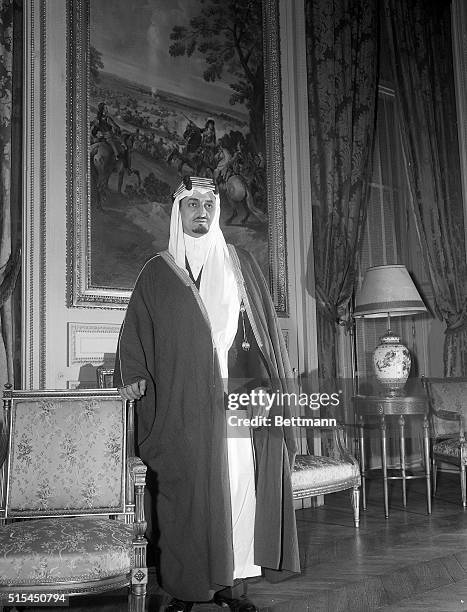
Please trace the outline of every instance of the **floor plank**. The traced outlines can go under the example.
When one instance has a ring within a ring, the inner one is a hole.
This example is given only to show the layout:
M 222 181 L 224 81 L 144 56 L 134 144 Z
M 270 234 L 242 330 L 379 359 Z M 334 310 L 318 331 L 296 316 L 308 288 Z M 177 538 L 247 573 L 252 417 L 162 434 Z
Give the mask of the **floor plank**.
M 438 494 L 433 501 L 433 512 L 431 516 L 426 515 L 426 500 L 423 480 L 409 483 L 407 508 L 402 507 L 399 483 L 392 483 L 390 514 L 389 520 L 384 518 L 382 486 L 377 482 L 372 482 L 369 490 L 367 511 L 361 513 L 361 526 L 355 530 L 349 495 L 345 492 L 327 496 L 325 506 L 296 511 L 302 573 L 280 583 L 272 584 L 261 578 L 249 580 L 248 595 L 263 612 L 394 612 L 415 612 L 420 609 L 429 612 L 467 612 L 467 514 L 461 506 L 458 476 L 442 474 L 439 480 Z M 93 598 L 76 598 L 69 603 L 72 612 L 119 612 L 127 609 L 126 596 L 109 595 Z M 155 612 L 169 600 L 169 596 L 158 588 L 154 573 L 151 573 L 148 587 L 147 612 Z M 195 604 L 192 612 L 219 612 L 219 607 L 209 604 Z M 37 608 L 37 612 L 44 612 L 47 608 Z

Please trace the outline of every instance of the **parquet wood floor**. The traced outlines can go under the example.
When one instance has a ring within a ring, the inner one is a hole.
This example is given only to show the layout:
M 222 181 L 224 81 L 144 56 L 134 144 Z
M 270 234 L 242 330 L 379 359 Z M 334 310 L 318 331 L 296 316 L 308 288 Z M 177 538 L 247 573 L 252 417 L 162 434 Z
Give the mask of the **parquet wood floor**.
M 427 515 L 423 480 L 409 483 L 407 508 L 402 508 L 400 483 L 394 483 L 391 490 L 390 517 L 386 520 L 383 513 L 382 488 L 378 482 L 372 481 L 368 493 L 368 510 L 361 513 L 361 526 L 357 531 L 354 527 L 348 491 L 327 496 L 325 506 L 297 511 L 302 574 L 279 583 L 271 584 L 262 579 L 251 580 L 248 589 L 249 597 L 265 612 L 418 612 L 467 612 L 467 513 L 462 509 L 458 476 L 443 473 L 439 480 L 438 494 L 433 501 L 433 514 Z M 127 609 L 124 598 L 108 596 L 91 601 L 80 598 L 71 602 L 70 609 L 74 612 L 122 612 Z M 155 612 L 170 599 L 161 592 L 151 573 L 147 612 Z M 192 612 L 219 612 L 219 608 L 210 604 L 197 604 Z M 38 612 L 46 610 L 38 607 Z

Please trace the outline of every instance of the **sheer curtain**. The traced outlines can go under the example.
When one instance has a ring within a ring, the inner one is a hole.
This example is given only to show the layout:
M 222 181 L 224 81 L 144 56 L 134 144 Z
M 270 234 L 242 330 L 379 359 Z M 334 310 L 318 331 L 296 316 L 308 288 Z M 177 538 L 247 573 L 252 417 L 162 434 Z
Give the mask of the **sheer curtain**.
M 467 375 L 467 273 L 464 237 L 464 227 L 452 59 L 450 20 L 450 3 L 445 0 L 412 0 L 408 3 L 397 0 L 384 0 L 386 21 L 388 30 L 402 131 L 402 138 L 411 193 L 411 202 L 418 234 L 433 290 L 436 313 L 447 325 L 444 350 L 444 372 L 446 376 Z
M 316 294 L 318 313 L 318 339 L 319 379 L 331 383 L 336 375 L 336 325 L 346 312 L 353 289 L 355 277 L 356 255 L 359 250 L 366 213 L 374 136 L 378 73 L 379 3 L 372 0 L 306 0 L 307 64 L 310 134 L 311 180 L 311 204 L 313 208 L 313 231 L 314 251 L 311 255 L 309 265 L 314 267 Z

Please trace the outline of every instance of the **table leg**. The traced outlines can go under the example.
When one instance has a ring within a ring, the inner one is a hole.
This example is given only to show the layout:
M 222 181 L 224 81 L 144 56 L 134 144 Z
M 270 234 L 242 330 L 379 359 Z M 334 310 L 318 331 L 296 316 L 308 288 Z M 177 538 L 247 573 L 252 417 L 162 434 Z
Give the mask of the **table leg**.
M 363 416 L 359 416 L 359 433 L 360 455 L 361 481 L 362 481 L 362 504 L 363 510 L 367 510 L 366 497 L 366 487 L 365 468 L 366 470 L 365 461 L 364 434 L 364 420 Z
M 403 501 L 403 505 L 405 508 L 407 504 L 406 483 L 406 468 L 405 445 L 405 419 L 404 415 L 400 415 L 399 419 L 400 435 L 400 459 L 401 465 L 402 487 Z
M 430 456 L 430 450 L 429 427 L 429 420 L 427 415 L 425 415 L 424 418 L 423 428 L 424 432 L 424 448 L 425 470 L 426 479 L 427 495 L 427 508 L 428 514 L 431 514 L 431 476 L 430 469 L 431 471 Z
M 385 519 L 389 517 L 389 510 L 388 487 L 387 462 L 387 440 L 386 433 L 387 431 L 385 418 L 384 413 L 381 417 L 380 425 L 381 433 L 382 464 L 383 478 L 384 500 Z

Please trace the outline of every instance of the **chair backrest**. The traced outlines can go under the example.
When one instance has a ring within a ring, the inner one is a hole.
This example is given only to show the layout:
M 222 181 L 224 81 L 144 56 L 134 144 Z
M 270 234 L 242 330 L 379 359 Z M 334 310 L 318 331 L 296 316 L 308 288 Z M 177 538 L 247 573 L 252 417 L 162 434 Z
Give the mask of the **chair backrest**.
M 459 434 L 459 423 L 467 412 L 467 378 L 428 378 L 422 377 L 422 381 L 428 396 L 430 404 L 430 409 L 435 437 L 454 435 Z
M 115 390 L 33 391 L 5 390 L 4 395 L 4 414 L 8 448 L 3 468 L 2 489 L 0 493 L 0 518 L 69 515 L 104 514 L 130 514 L 133 507 L 126 480 L 128 457 L 134 455 L 133 404 L 124 402 Z

